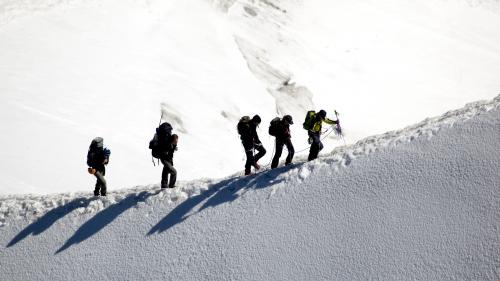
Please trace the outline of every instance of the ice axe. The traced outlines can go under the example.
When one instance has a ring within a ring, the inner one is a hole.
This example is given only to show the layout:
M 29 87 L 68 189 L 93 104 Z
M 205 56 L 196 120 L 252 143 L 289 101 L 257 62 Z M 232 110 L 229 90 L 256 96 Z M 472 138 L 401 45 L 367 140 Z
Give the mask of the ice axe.
M 342 138 L 342 139 L 344 143 L 345 146 L 346 144 L 346 142 L 343 135 L 342 129 L 340 125 L 339 116 L 340 115 L 335 109 L 334 112 L 336 116 L 338 124 L 337 122 L 335 129 L 337 135 L 341 138 Z

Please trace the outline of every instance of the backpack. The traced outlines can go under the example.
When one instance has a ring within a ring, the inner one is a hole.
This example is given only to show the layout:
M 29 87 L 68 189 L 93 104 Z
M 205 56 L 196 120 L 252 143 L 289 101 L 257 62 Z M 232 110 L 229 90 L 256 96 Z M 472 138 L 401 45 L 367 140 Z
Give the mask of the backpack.
M 272 119 L 270 123 L 269 129 L 268 131 L 269 135 L 274 136 L 276 137 L 279 132 L 278 132 L 281 120 L 279 117 L 275 117 L 277 118 Z
M 316 115 L 315 111 L 308 111 L 306 115 L 306 116 L 305 120 L 303 124 L 303 128 L 306 130 L 312 130 L 315 122 Z
M 239 121 L 237 125 L 237 129 L 239 134 L 242 135 L 248 135 L 250 132 L 250 124 L 251 118 L 248 116 L 243 116 Z
M 151 149 L 152 155 L 155 158 L 160 158 L 162 150 L 162 148 L 166 146 L 165 144 L 170 140 L 172 132 L 172 126 L 168 123 L 166 122 L 162 124 L 156 129 L 155 135 L 149 143 L 149 149 Z
M 88 153 L 87 156 L 87 165 L 90 167 L 101 164 L 99 162 L 105 159 L 109 159 L 110 153 L 111 153 L 109 149 L 108 148 L 104 148 L 103 142 L 103 138 L 101 137 L 97 137 L 92 140 L 92 141 L 89 147 Z

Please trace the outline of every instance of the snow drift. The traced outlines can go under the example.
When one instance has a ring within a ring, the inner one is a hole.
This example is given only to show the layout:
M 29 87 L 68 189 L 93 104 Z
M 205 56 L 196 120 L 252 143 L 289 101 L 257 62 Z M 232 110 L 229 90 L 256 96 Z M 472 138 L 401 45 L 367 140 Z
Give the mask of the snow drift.
M 327 157 L 246 177 L 235 176 L 224 179 L 186 182 L 178 189 L 158 192 L 158 186 L 147 186 L 110 193 L 109 198 L 94 198 L 84 193 L 43 196 L 3 196 L 0 201 L 3 226 L 1 232 L 0 276 L 6 280 L 143 280 L 364 280 L 371 279 L 396 280 L 498 280 L 500 272 L 500 172 L 500 96 L 491 101 L 472 103 L 463 108 L 400 130 L 368 138 L 349 146 L 337 148 Z

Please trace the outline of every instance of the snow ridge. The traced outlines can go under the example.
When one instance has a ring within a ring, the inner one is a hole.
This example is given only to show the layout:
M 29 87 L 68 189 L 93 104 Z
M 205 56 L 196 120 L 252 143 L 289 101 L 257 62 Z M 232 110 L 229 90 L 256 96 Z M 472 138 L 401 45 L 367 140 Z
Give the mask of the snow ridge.
M 107 197 L 94 197 L 89 193 L 71 193 L 47 195 L 14 195 L 0 196 L 0 226 L 7 226 L 9 219 L 25 219 L 31 222 L 49 212 L 61 212 L 70 213 L 70 216 L 78 216 L 84 214 L 94 213 L 133 196 L 141 195 L 137 200 L 135 208 L 139 208 L 145 204 L 152 205 L 160 201 L 166 201 L 170 203 L 180 202 L 214 188 L 221 188 L 221 183 L 252 186 L 258 184 L 259 177 L 271 172 L 280 174 L 269 184 L 273 185 L 272 192 L 292 181 L 300 182 L 307 178 L 315 170 L 329 165 L 335 170 L 348 166 L 354 160 L 359 157 L 365 156 L 388 147 L 392 147 L 404 143 L 410 142 L 423 137 L 429 139 L 443 129 L 466 122 L 476 116 L 500 107 L 500 95 L 490 101 L 480 101 L 468 104 L 464 108 L 447 112 L 441 116 L 427 119 L 417 124 L 398 130 L 366 138 L 352 145 L 335 148 L 332 152 L 316 161 L 306 162 L 304 158 L 296 159 L 298 164 L 293 165 L 286 171 L 281 170 L 271 171 L 267 168 L 243 181 L 236 181 L 242 174 L 235 174 L 223 179 L 203 179 L 187 182 L 180 182 L 177 188 L 171 190 L 159 191 L 159 184 L 153 184 L 109 192 Z

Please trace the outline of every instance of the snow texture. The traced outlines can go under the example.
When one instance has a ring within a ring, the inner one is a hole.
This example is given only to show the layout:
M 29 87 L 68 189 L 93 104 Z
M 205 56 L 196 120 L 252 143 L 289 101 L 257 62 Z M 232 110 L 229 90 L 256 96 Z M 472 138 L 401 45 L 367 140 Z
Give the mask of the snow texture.
M 174 158 L 180 181 L 188 181 L 203 178 L 219 178 L 243 171 L 245 158 L 235 127 L 241 116 L 259 114 L 264 121 L 260 129 L 261 138 L 268 151 L 272 151 L 273 138 L 267 136 L 267 123 L 275 117 L 289 114 L 293 116 L 292 137 L 300 157 L 307 154 L 307 135 L 300 125 L 307 111 L 325 109 L 333 119 L 333 109 L 340 112 L 346 143 L 351 144 L 370 136 L 398 129 L 474 101 L 494 98 L 500 88 L 500 2 L 463 0 L 364 0 L 360 1 L 292 0 L 36 0 L 0 0 L 0 186 L 0 194 L 45 194 L 90 191 L 95 181 L 86 171 L 85 154 L 92 139 L 100 135 L 112 152 L 107 172 L 108 190 L 117 190 L 158 182 L 162 170 L 152 167 L 148 144 L 163 112 L 163 121 L 171 122 L 179 138 L 179 151 Z M 343 144 L 343 140 L 331 136 L 325 141 L 326 151 Z M 269 152 L 261 161 L 269 163 L 272 156 Z
M 335 149 L 331 154 L 315 161 L 264 171 L 248 177 L 233 176 L 220 180 L 201 180 L 182 183 L 179 189 L 158 192 L 158 186 L 146 186 L 112 193 L 106 198 L 94 198 L 86 194 L 68 194 L 41 196 L 4 196 L 0 201 L 4 225 L 1 229 L 0 276 L 6 280 L 160 280 L 385 280 L 497 280 L 500 263 L 500 172 L 500 96 L 491 101 L 477 102 L 401 130 L 367 138 L 352 145 Z

